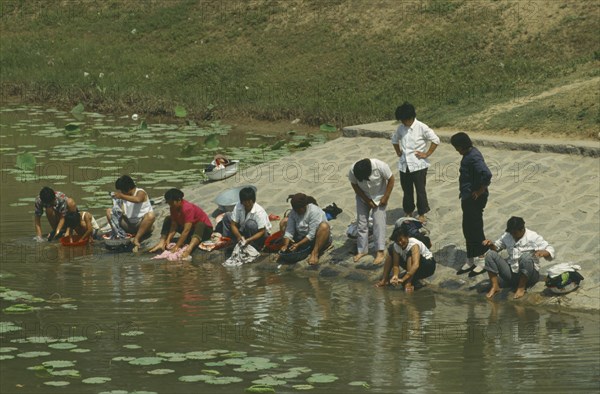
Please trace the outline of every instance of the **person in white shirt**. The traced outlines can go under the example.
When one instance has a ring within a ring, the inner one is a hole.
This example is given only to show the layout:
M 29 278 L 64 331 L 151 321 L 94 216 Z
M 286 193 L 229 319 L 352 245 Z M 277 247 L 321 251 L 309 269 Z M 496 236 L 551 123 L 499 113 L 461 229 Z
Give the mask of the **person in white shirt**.
M 405 102 L 396 109 L 396 117 L 401 123 L 392 137 L 391 141 L 396 152 L 399 157 L 398 167 L 400 172 L 400 181 L 403 192 L 403 208 L 405 216 L 412 217 L 415 207 L 414 195 L 416 190 L 416 204 L 418 219 L 422 222 L 426 221 L 425 214 L 430 211 L 426 190 L 426 184 L 427 172 L 430 165 L 428 158 L 433 154 L 440 142 L 439 137 L 425 124 L 416 119 L 416 111 L 412 104 Z
M 140 246 L 141 238 L 152 231 L 152 227 L 156 218 L 148 195 L 142 188 L 137 188 L 135 183 L 131 177 L 127 175 L 122 175 L 115 183 L 115 188 L 118 190 L 110 195 L 113 197 L 113 207 L 107 210 L 107 219 L 111 226 L 113 238 L 124 238 L 128 232 L 135 235 L 132 241 L 134 245 L 133 251 L 137 252 Z
M 358 262 L 363 257 L 368 254 L 368 238 L 369 232 L 368 225 L 369 213 L 372 212 L 373 222 L 373 235 L 377 252 L 373 264 L 380 264 L 384 261 L 386 218 L 386 209 L 394 184 L 394 177 L 389 166 L 381 160 L 365 158 L 353 164 L 348 175 L 352 187 L 356 194 L 358 235 L 357 236 L 357 253 L 354 257 L 354 262 Z
M 409 236 L 409 232 L 407 227 L 402 225 L 395 228 L 390 238 L 394 243 L 389 246 L 385 262 L 382 280 L 376 284 L 376 287 L 382 287 L 391 283 L 393 286 L 400 284 L 404 286 L 405 291 L 409 293 L 414 291 L 414 285 L 413 281 L 423 279 L 431 276 L 435 272 L 436 266 L 436 262 L 431 251 L 426 246 L 424 243 L 417 239 Z M 399 278 L 399 266 L 402 266 L 406 271 L 402 278 Z M 391 280 L 389 276 L 393 266 L 393 275 Z
M 256 193 L 254 189 L 250 187 L 245 187 L 240 190 L 239 195 L 239 201 L 235 206 L 232 212 L 227 213 L 223 218 L 223 235 L 227 237 L 234 237 L 238 243 L 242 246 L 250 244 L 259 251 L 263 248 L 266 237 L 270 234 L 271 228 L 271 224 L 265 209 L 256 202 Z
M 555 249 L 537 233 L 525 228 L 524 218 L 512 216 L 508 221 L 505 233 L 495 242 L 486 239 L 482 243 L 490 248 L 485 257 L 485 269 L 488 273 L 492 286 L 486 296 L 489 300 L 502 290 L 498 275 L 505 285 L 517 288 L 514 295 L 515 299 L 523 297 L 527 288 L 532 286 L 539 281 L 539 258 L 542 257 L 548 260 L 555 258 Z M 508 253 L 508 261 L 501 257 L 497 252 L 506 249 Z

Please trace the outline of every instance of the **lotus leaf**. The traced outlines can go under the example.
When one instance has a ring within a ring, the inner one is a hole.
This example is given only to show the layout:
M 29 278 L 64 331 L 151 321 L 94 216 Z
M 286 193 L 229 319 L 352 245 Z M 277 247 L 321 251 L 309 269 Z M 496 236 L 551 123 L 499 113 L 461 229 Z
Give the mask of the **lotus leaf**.
M 61 340 L 63 342 L 73 343 L 82 342 L 88 339 L 87 337 L 81 336 L 74 336 Z
M 135 357 L 123 356 L 118 356 L 111 359 L 114 361 L 124 361 L 128 362 L 136 359 Z
M 227 365 L 223 362 L 206 362 L 205 365 L 209 367 L 219 367 Z
M 66 381 L 48 381 L 44 382 L 44 384 L 49 386 L 60 387 L 69 385 L 70 383 Z
M 129 349 L 140 349 L 141 347 L 140 345 L 134 344 L 126 344 L 128 345 L 123 345 L 124 348 Z
M 17 353 L 17 357 L 24 358 L 32 358 L 46 356 L 50 355 L 51 353 L 43 351 L 32 351 L 30 352 L 26 352 L 18 354 Z
M 64 369 L 66 370 L 51 371 L 50 374 L 54 376 L 59 376 L 76 377 L 80 377 L 80 374 L 78 370 L 68 369 Z
M 153 369 L 155 370 L 147 371 L 148 374 L 155 375 L 161 375 L 168 374 L 176 372 L 175 371 L 171 369 Z
M 142 335 L 145 333 L 142 331 L 127 331 L 129 332 L 124 332 L 120 334 L 123 336 L 137 336 Z
M 314 389 L 314 386 L 310 385 L 302 384 L 304 385 L 297 385 L 291 386 L 296 390 L 302 391 L 305 390 L 310 390 Z
M 53 343 L 47 346 L 54 349 L 63 349 L 67 350 L 77 348 L 77 345 L 69 343 Z
M 320 125 L 320 130 L 326 132 L 333 132 L 337 131 L 337 128 L 333 125 L 325 123 L 325 124 Z
M 0 322 L 0 334 L 16 331 L 22 330 L 22 327 L 17 326 L 12 322 Z
M 176 117 L 183 118 L 187 116 L 187 112 L 185 108 L 181 106 L 176 106 L 174 109 L 175 115 Z
M 160 357 L 141 357 L 133 360 L 129 362 L 129 364 L 136 365 L 153 365 L 160 364 L 164 359 Z
M 252 381 L 252 383 L 257 384 L 270 386 L 274 386 L 285 385 L 287 382 L 283 380 L 276 379 L 273 377 L 268 375 L 259 379 Z
M 178 378 L 179 381 L 186 382 L 194 382 L 205 381 L 213 377 L 210 375 L 185 375 L 187 376 L 182 376 Z
M 186 353 L 185 357 L 188 359 L 195 360 L 200 360 L 213 359 L 217 357 L 214 353 L 201 351 L 193 351 L 195 352 L 190 352 Z
M 16 357 L 12 355 L 1 354 L 3 355 L 0 355 L 0 361 L 4 360 L 13 359 Z
M 275 389 L 273 387 L 265 385 L 253 385 L 245 390 L 246 392 L 251 393 L 275 393 Z
M 235 383 L 241 382 L 244 380 L 238 377 L 217 377 L 211 376 L 210 378 L 205 380 L 205 383 L 210 384 L 217 385 L 221 385 Z
M 0 347 L 0 353 L 5 353 L 12 352 L 18 350 L 18 348 L 12 347 Z
M 82 383 L 91 384 L 102 384 L 111 381 L 112 379 L 108 377 L 90 377 L 92 378 L 87 378 L 82 380 Z
M 202 373 L 210 375 L 220 375 L 220 372 L 216 370 L 201 370 Z
M 75 349 L 71 349 L 70 352 L 79 353 L 86 353 L 91 351 L 90 349 L 80 348 L 73 348 Z
M 351 386 L 361 386 L 365 388 L 370 388 L 370 385 L 365 381 L 355 381 L 348 383 Z
M 47 368 L 63 368 L 72 367 L 76 364 L 75 363 L 74 361 L 62 360 L 54 360 L 50 361 L 47 361 L 42 363 L 43 366 Z
M 307 382 L 310 383 L 330 383 L 335 382 L 339 378 L 332 374 L 328 374 L 316 373 L 307 378 Z
M 35 169 L 36 165 L 36 160 L 35 156 L 30 153 L 24 153 L 19 155 L 18 154 L 16 161 L 16 167 L 24 171 L 32 171 Z

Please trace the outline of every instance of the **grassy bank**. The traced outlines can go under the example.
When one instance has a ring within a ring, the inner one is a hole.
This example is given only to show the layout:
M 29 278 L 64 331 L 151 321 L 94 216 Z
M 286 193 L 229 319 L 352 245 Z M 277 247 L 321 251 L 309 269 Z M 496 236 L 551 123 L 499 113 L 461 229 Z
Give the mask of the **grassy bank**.
M 166 0 L 31 2 L 6 0 L 1 2 L 0 64 L 2 97 L 16 96 L 27 102 L 51 102 L 69 107 L 81 101 L 88 108 L 103 112 L 171 114 L 175 105 L 185 106 L 192 117 L 250 117 L 267 120 L 299 118 L 307 124 L 333 123 L 344 125 L 391 119 L 396 106 L 406 99 L 416 104 L 419 116 L 433 126 L 479 129 L 546 131 L 596 137 L 600 123 L 598 84 L 600 54 L 599 3 L 594 1 L 372 1 L 364 0 L 326 1 L 308 0 L 204 1 Z

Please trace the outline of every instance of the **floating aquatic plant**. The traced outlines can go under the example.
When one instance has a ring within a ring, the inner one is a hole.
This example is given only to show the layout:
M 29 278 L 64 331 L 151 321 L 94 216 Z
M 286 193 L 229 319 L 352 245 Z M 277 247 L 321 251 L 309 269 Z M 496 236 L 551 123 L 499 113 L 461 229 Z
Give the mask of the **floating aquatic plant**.
M 252 383 L 261 385 L 272 386 L 276 386 L 285 385 L 287 382 L 285 380 L 277 379 L 271 376 L 267 375 L 266 375 L 261 378 L 256 380 L 253 380 Z
M 308 383 L 330 383 L 334 382 L 338 380 L 338 377 L 332 374 L 315 373 L 310 376 L 307 380 Z
M 153 365 L 160 364 L 164 359 L 160 357 L 142 357 L 129 361 L 129 364 L 136 365 Z
M 41 351 L 33 351 L 29 352 L 26 352 L 18 354 L 17 353 L 17 357 L 24 358 L 32 358 L 39 357 L 48 356 L 52 353 L 49 352 Z
M 48 381 L 44 382 L 44 384 L 49 386 L 60 387 L 66 386 L 70 384 L 68 381 Z
M 92 378 L 87 378 L 82 380 L 82 383 L 89 384 L 102 384 L 111 381 L 112 379 L 108 377 L 90 377 Z
M 77 348 L 77 345 L 69 343 L 53 343 L 47 346 L 54 349 L 62 349 L 67 350 Z
M 211 376 L 210 378 L 205 380 L 204 382 L 208 384 L 218 385 L 222 385 L 241 382 L 244 380 L 238 377 L 219 377 Z
M 186 382 L 195 382 L 204 381 L 213 377 L 210 375 L 186 375 L 178 378 L 179 381 Z
M 352 381 L 354 382 L 349 382 L 348 385 L 353 386 L 361 386 L 365 388 L 370 388 L 370 385 L 365 381 Z
M 291 387 L 295 389 L 296 390 L 302 391 L 307 390 L 311 390 L 315 388 L 314 386 L 305 384 L 301 384 L 303 385 L 295 385 Z
M 17 349 L 19 348 L 11 347 L 0 347 L 0 353 L 7 353 L 15 351 L 19 350 Z
M 0 322 L 0 334 L 16 331 L 22 330 L 22 327 L 16 325 L 12 322 L 6 321 L 7 322 L 2 321 L 4 322 Z
M 24 154 L 19 154 L 16 159 L 16 167 L 21 170 L 26 171 L 32 171 L 35 169 L 36 165 L 36 157 L 30 153 L 22 153 Z
M 75 365 L 75 361 L 63 360 L 54 360 L 50 361 L 42 362 L 42 365 L 47 368 L 66 368 L 71 367 Z
M 148 374 L 155 375 L 163 375 L 168 374 L 176 372 L 175 371 L 171 369 L 155 369 L 153 370 L 147 371 Z
M 246 392 L 251 393 L 259 394 L 264 393 L 275 393 L 275 389 L 273 387 L 266 385 L 254 385 L 245 389 Z
M 142 331 L 137 331 L 133 330 L 135 331 L 130 331 L 121 333 L 122 336 L 137 336 L 142 335 L 145 333 Z

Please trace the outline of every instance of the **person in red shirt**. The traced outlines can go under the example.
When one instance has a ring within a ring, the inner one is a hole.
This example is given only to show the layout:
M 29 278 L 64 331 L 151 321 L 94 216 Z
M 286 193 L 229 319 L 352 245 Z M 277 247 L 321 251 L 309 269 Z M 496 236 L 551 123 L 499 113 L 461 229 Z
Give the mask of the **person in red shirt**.
M 213 229 L 210 219 L 206 213 L 198 206 L 184 199 L 184 194 L 180 189 L 168 189 L 164 196 L 170 208 L 170 216 L 166 217 L 163 223 L 160 240 L 149 252 L 163 251 L 166 249 L 177 232 L 181 234 L 175 245 L 169 251 L 175 253 L 187 243 L 189 243 L 188 247 L 182 255 L 181 259 L 190 259 L 190 255 L 201 242 L 209 239 Z

